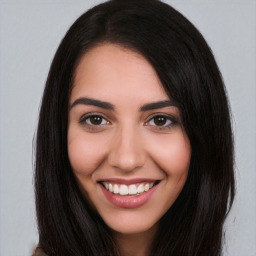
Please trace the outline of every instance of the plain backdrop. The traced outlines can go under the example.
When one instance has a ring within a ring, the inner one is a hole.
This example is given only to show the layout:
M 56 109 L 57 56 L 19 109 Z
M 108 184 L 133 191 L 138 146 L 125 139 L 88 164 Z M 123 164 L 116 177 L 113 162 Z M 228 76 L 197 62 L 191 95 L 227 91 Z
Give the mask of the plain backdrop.
M 60 41 L 69 27 L 77 17 L 90 7 L 102 1 L 66 0 L 8 0 L 0 2 L 0 229 L 0 256 L 28 256 L 38 241 L 35 216 L 33 188 L 33 162 L 32 141 L 35 133 L 41 97 L 47 75 L 51 61 Z M 226 84 L 233 113 L 233 120 L 235 133 L 237 192 L 235 203 L 225 225 L 226 229 L 226 239 L 224 251 L 224 256 L 256 256 L 256 120 L 256 0 L 170 0 L 165 1 L 177 9 L 196 25 L 205 37 L 212 49 L 223 75 Z

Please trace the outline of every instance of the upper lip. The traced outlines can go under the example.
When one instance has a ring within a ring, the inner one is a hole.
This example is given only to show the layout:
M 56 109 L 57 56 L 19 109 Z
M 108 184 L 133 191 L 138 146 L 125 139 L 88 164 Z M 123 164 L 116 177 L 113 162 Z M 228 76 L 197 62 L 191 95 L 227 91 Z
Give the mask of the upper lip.
M 117 184 L 123 184 L 127 185 L 139 183 L 149 183 L 159 181 L 159 179 L 140 178 L 127 179 L 119 178 L 106 178 L 108 179 L 104 179 L 97 181 L 101 183 L 102 182 L 112 183 Z

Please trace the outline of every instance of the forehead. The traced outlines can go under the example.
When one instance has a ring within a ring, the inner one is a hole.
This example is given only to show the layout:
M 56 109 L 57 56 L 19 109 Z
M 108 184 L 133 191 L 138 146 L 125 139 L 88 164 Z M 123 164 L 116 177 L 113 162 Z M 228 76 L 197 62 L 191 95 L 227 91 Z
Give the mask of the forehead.
M 71 97 L 71 101 L 82 94 L 86 94 L 86 96 L 93 96 L 97 95 L 97 97 L 111 97 L 115 94 L 119 94 L 120 97 L 128 97 L 130 94 L 133 98 L 141 94 L 149 98 L 147 99 L 151 101 L 159 100 L 156 98 L 168 98 L 164 90 L 160 80 L 153 66 L 140 54 L 132 50 L 113 44 L 103 44 L 94 47 L 86 53 L 81 59 L 76 69 L 74 77 L 74 82 Z

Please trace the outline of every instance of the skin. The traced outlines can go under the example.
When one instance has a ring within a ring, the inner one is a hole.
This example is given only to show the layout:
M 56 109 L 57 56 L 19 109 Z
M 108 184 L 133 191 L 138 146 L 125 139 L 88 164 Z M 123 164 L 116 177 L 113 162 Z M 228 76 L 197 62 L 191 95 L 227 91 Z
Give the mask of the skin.
M 141 110 L 142 106 L 155 102 L 170 101 L 164 90 L 160 81 L 153 67 L 142 55 L 131 50 L 112 44 L 105 43 L 94 47 L 83 56 L 76 70 L 70 100 L 70 106 L 68 128 L 68 154 L 74 174 L 82 191 L 87 199 L 98 212 L 107 225 L 113 230 L 113 234 L 119 245 L 122 255 L 147 255 L 150 243 L 156 231 L 158 222 L 161 218 L 172 205 L 182 190 L 187 177 L 191 154 L 191 148 L 189 140 L 181 125 L 179 109 L 174 105 L 160 107 L 156 109 Z M 113 178 L 119 178 L 127 180 L 137 178 L 156 180 L 160 181 L 150 199 L 142 206 L 130 209 L 115 206 L 107 200 L 102 191 L 102 186 L 99 181 Z M 88 98 L 110 103 L 113 109 L 107 109 L 103 107 L 91 105 L 77 100 L 81 98 Z M 155 116 L 162 116 L 161 123 Z M 97 123 L 92 116 L 96 117 Z

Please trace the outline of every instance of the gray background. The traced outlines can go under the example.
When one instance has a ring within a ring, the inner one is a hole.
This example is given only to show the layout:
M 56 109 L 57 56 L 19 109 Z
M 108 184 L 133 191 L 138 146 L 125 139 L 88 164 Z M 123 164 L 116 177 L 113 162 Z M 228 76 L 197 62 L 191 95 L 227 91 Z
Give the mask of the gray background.
M 0 2 L 0 229 L 0 256 L 29 256 L 33 246 L 37 243 L 38 237 L 36 227 L 33 191 L 33 171 L 32 142 L 36 127 L 41 96 L 49 67 L 55 51 L 61 39 L 68 28 L 76 18 L 91 6 L 102 1 L 62 0 L 47 1 L 33 0 L 10 0 Z M 180 11 L 197 26 L 209 43 L 215 55 L 223 75 L 227 88 L 233 112 L 236 148 L 237 197 L 234 206 L 226 223 L 226 244 L 224 250 L 224 256 L 256 256 L 256 160 L 256 82 L 256 0 L 250 0 L 168 0 L 167 2 Z

